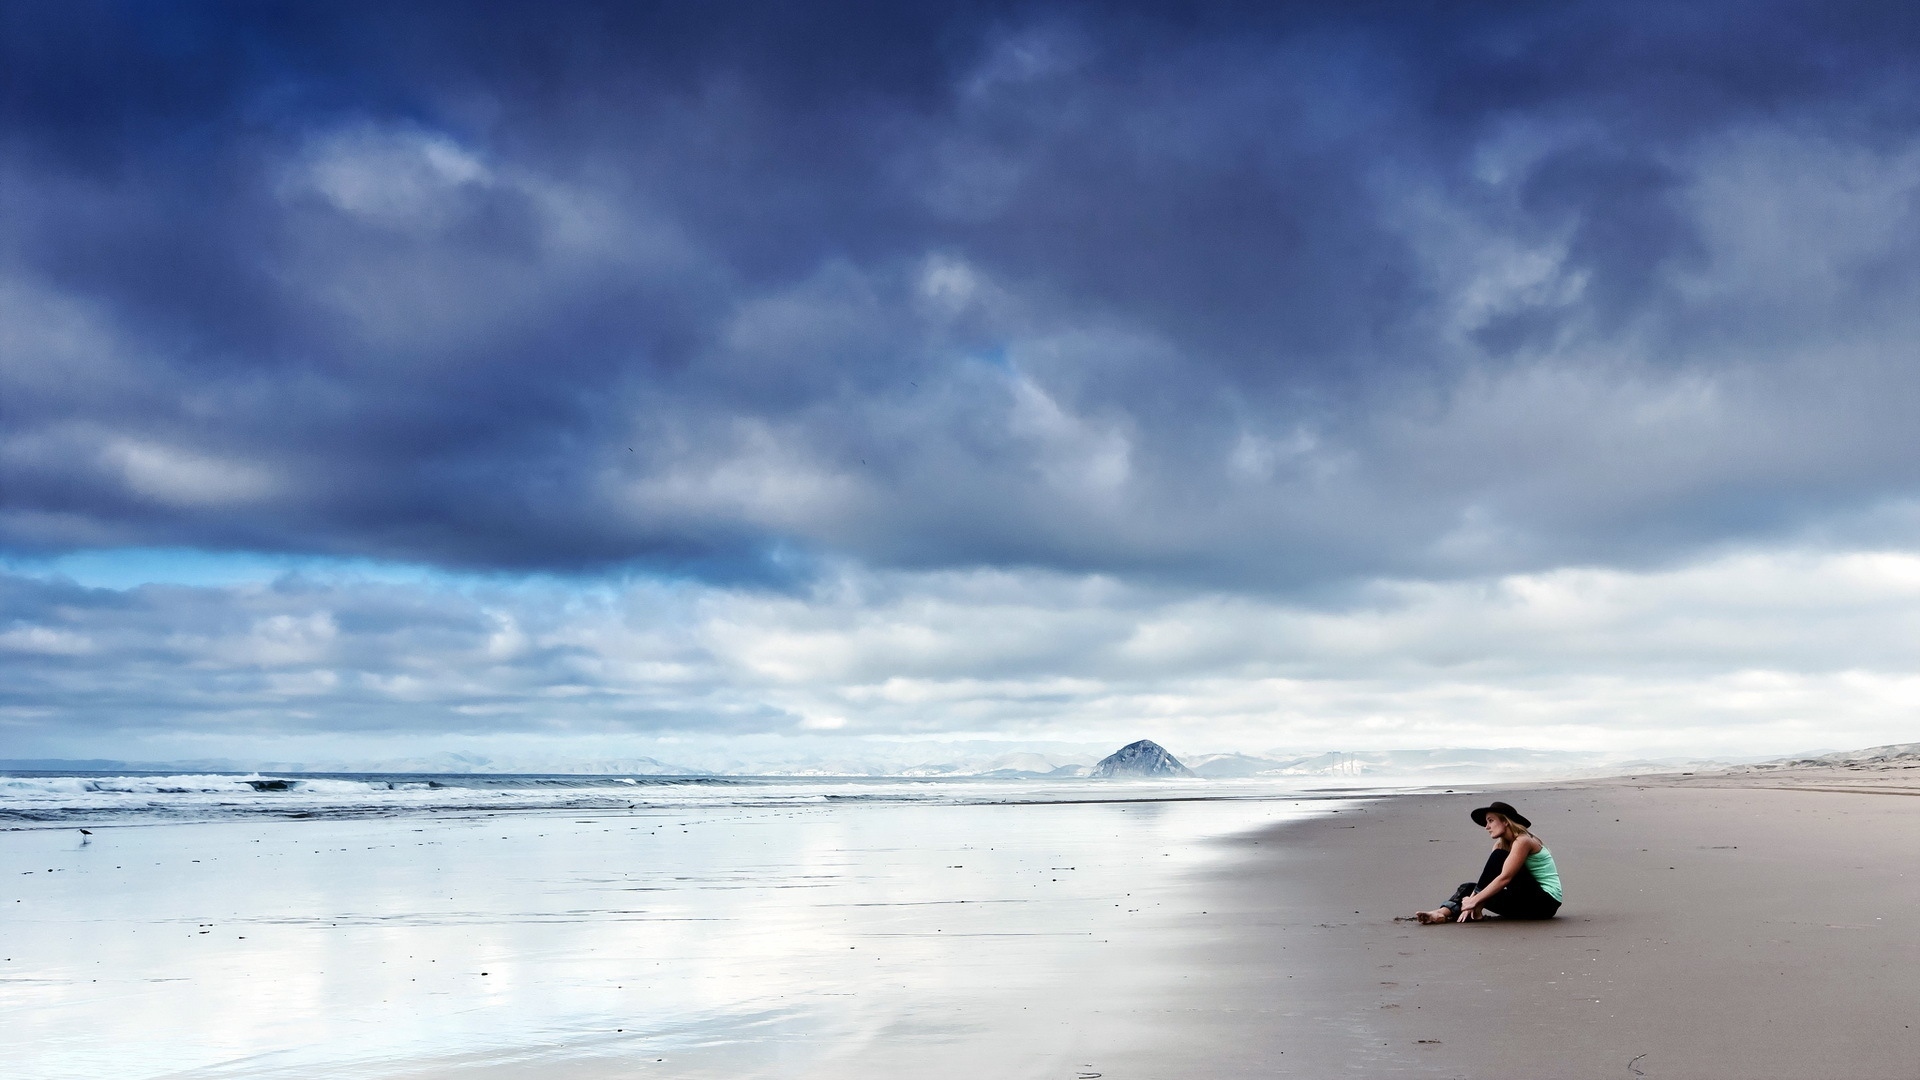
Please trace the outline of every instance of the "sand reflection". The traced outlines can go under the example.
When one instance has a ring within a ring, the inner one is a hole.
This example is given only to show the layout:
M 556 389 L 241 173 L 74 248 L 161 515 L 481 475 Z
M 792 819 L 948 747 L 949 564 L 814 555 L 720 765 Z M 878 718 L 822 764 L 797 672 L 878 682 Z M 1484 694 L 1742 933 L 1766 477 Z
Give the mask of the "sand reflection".
M 1313 809 L 1310 801 L 1006 805 L 866 804 L 312 821 L 264 820 L 96 829 L 91 844 L 67 829 L 0 833 L 0 872 L 13 887 L 0 994 L 13 1050 L 41 1077 L 489 1075 L 533 1068 L 541 1075 L 593 1075 L 650 1065 L 669 1075 L 847 1075 L 911 1061 L 919 1075 L 1015 1074 L 1102 1052 L 1102 1024 L 1149 1006 L 1196 926 L 1183 909 L 1189 872 L 1214 856 L 1204 839 Z

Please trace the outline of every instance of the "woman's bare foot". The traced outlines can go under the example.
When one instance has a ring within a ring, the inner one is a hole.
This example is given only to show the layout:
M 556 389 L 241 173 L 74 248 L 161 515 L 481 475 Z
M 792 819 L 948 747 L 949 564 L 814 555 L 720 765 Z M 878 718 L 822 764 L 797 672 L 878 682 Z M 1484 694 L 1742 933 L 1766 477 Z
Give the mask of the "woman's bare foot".
M 1450 922 L 1456 917 L 1451 909 L 1443 907 L 1427 911 L 1416 912 L 1415 919 L 1422 924 L 1430 924 Z

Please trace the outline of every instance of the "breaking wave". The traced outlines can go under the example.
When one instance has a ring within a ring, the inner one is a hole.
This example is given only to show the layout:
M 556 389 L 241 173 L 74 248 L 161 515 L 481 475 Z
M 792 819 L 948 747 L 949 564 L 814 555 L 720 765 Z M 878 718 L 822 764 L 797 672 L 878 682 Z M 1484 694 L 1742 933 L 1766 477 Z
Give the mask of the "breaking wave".
M 1134 781 L 773 777 L 267 773 L 111 774 L 14 772 L 0 776 L 0 827 L 33 828 L 83 824 L 131 824 L 261 817 L 302 818 L 374 817 L 419 814 L 820 806 L 872 803 L 1005 804 L 1215 798 L 1264 798 L 1301 793 L 1298 787 L 1242 782 Z

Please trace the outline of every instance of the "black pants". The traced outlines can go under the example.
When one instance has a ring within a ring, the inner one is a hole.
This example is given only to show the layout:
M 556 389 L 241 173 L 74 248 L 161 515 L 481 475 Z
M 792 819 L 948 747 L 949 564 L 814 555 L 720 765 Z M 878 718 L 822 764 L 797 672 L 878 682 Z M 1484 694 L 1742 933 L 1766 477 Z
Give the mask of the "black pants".
M 1484 910 L 1505 918 L 1520 919 L 1549 919 L 1555 915 L 1562 903 L 1545 892 L 1530 873 L 1523 871 L 1483 905 Z M 1504 853 L 1495 852 L 1503 858 L 1489 860 L 1487 871 L 1480 882 L 1462 882 L 1444 906 L 1457 914 L 1465 899 L 1495 878 L 1504 862 Z

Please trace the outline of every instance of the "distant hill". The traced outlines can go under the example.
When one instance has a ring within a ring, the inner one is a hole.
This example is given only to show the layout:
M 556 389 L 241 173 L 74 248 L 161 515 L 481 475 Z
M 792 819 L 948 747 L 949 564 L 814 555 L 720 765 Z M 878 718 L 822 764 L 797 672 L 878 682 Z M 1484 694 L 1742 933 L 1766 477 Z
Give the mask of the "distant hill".
M 1879 746 L 1856 750 L 1801 757 L 1783 758 L 1750 767 L 1756 769 L 1820 766 L 1843 766 L 1847 767 L 1892 768 L 1920 767 L 1920 743 L 1905 743 Z
M 1187 761 L 1198 776 L 1216 779 L 1267 777 L 1385 778 L 1496 781 L 1504 778 L 1578 774 L 1610 767 L 1616 760 L 1605 754 L 1522 749 L 1440 748 L 1366 751 L 1341 751 L 1296 756 L 1270 751 L 1263 755 L 1234 753 L 1201 755 Z
M 1188 760 L 1187 765 L 1194 774 L 1205 778 L 1218 779 L 1235 779 L 1280 773 L 1297 759 L 1281 760 L 1238 753 L 1223 753 L 1197 756 Z
M 1191 777 L 1195 774 L 1158 744 L 1150 740 L 1139 740 L 1122 748 L 1095 765 L 1091 774 L 1092 778 L 1132 778 Z
M 131 765 L 122 761 L 102 759 L 7 759 L 0 761 L 0 771 L 23 772 L 84 772 L 143 771 L 147 766 Z

